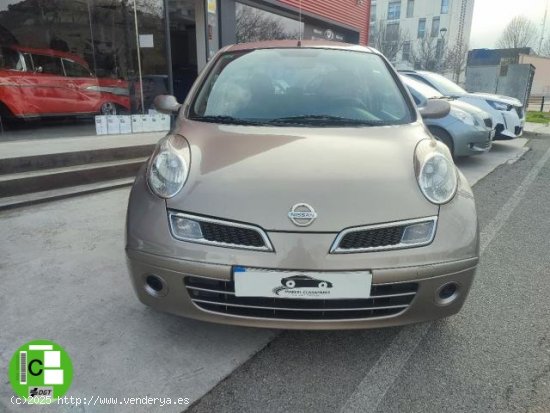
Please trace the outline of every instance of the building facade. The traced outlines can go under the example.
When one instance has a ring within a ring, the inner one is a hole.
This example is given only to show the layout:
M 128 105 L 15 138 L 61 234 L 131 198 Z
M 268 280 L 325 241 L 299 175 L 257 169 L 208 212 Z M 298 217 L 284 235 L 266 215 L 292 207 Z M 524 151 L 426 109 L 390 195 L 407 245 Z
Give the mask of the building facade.
M 37 85 L 37 90 L 47 83 L 60 95 L 44 114 L 39 107 L 26 105 L 24 100 L 19 99 L 17 113 L 26 118 L 36 119 L 87 114 L 100 111 L 100 107 L 95 107 L 90 96 L 75 93 L 81 78 L 85 78 L 87 95 L 100 90 L 118 93 L 111 99 L 109 108 L 115 108 L 117 113 L 146 113 L 151 106 L 154 95 L 172 92 L 181 102 L 200 71 L 219 48 L 231 43 L 270 39 L 326 39 L 367 45 L 370 4 L 368 0 L 212 0 L 3 0 L 0 5 L 0 77 L 13 79 L 15 83 L 21 78 Z M 16 110 L 7 101 L 13 90 L 0 90 L 0 117 Z M 89 105 L 80 104 L 88 98 Z M 91 79 L 95 79 L 96 85 L 90 85 Z M 73 90 L 64 87 L 72 83 Z M 33 88 L 24 93 L 35 93 Z
M 474 0 L 373 0 L 371 6 L 369 44 L 379 49 L 400 69 L 422 69 L 444 71 L 443 63 L 451 50 L 461 56 L 460 66 L 465 66 L 466 58 L 472 23 Z M 459 60 L 457 55 L 455 60 Z

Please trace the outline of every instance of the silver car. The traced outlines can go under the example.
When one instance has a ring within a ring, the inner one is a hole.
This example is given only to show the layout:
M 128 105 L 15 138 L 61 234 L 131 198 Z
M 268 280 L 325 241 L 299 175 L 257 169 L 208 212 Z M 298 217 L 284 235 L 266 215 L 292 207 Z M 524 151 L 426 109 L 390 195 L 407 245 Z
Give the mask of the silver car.
M 440 74 L 424 71 L 404 70 L 399 73 L 419 81 L 435 89 L 444 95 L 475 106 L 491 115 L 496 131 L 495 140 L 506 140 L 520 137 L 523 133 L 526 117 L 525 109 L 520 101 L 514 97 L 485 93 L 469 93 L 458 85 Z
M 495 133 L 491 115 L 484 111 L 468 103 L 450 99 L 451 110 L 447 116 L 437 119 L 426 119 L 425 123 L 432 134 L 439 140 L 447 144 L 454 158 L 484 153 L 490 150 Z M 431 87 L 421 82 L 402 75 L 401 79 L 408 88 L 416 104 L 420 107 L 425 106 L 430 99 L 443 99 L 443 95 Z
M 479 236 L 474 198 L 467 181 L 454 164 L 448 148 L 430 135 L 421 118 L 445 117 L 451 108 L 446 100 L 432 100 L 418 110 L 395 70 L 379 52 L 365 47 L 331 42 L 290 40 L 233 45 L 219 51 L 198 78 L 182 106 L 171 95 L 155 98 L 155 108 L 164 111 L 179 111 L 176 125 L 169 135 L 161 139 L 146 166 L 138 173 L 128 203 L 126 249 L 131 280 L 141 302 L 162 311 L 202 320 L 229 324 L 276 328 L 315 329 L 369 328 L 400 325 L 450 316 L 460 310 L 468 294 L 478 262 Z

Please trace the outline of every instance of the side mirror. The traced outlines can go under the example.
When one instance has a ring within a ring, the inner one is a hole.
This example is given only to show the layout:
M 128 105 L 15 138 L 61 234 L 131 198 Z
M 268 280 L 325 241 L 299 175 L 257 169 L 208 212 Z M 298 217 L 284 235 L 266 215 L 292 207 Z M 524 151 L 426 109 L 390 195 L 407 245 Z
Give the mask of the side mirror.
M 428 99 L 427 104 L 421 107 L 419 107 L 419 111 L 423 119 L 435 119 L 442 118 L 448 115 L 451 108 L 449 102 L 445 100 L 435 99 Z
M 170 95 L 157 95 L 154 100 L 154 105 L 156 110 L 162 113 L 169 114 L 176 112 L 180 109 L 181 105 L 174 96 Z

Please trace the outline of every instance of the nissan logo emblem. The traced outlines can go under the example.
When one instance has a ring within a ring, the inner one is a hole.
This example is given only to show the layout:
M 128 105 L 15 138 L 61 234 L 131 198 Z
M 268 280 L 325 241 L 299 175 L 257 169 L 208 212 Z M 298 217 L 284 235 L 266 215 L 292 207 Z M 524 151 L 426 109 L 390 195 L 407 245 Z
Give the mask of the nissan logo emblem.
M 305 203 L 299 203 L 294 205 L 291 209 L 288 214 L 289 219 L 297 226 L 303 227 L 311 225 L 316 218 L 317 218 L 317 214 L 313 208 L 309 205 Z

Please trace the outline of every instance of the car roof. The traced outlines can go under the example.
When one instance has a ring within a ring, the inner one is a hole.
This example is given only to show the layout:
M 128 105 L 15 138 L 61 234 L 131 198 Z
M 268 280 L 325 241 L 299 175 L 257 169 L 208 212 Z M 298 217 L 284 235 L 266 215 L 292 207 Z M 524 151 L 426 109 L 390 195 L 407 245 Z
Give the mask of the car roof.
M 228 52 L 275 48 L 319 48 L 340 50 L 359 51 L 369 53 L 380 53 L 369 47 L 346 43 L 322 40 L 303 40 L 300 42 L 297 40 L 274 40 L 270 41 L 263 41 L 237 44 L 228 46 L 221 51 Z
M 23 53 L 27 53 L 43 55 L 69 59 L 85 66 L 88 68 L 88 63 L 83 59 L 79 56 L 75 54 L 52 49 L 45 49 L 25 47 L 20 46 L 16 45 L 10 45 L 9 48 L 16 50 Z

